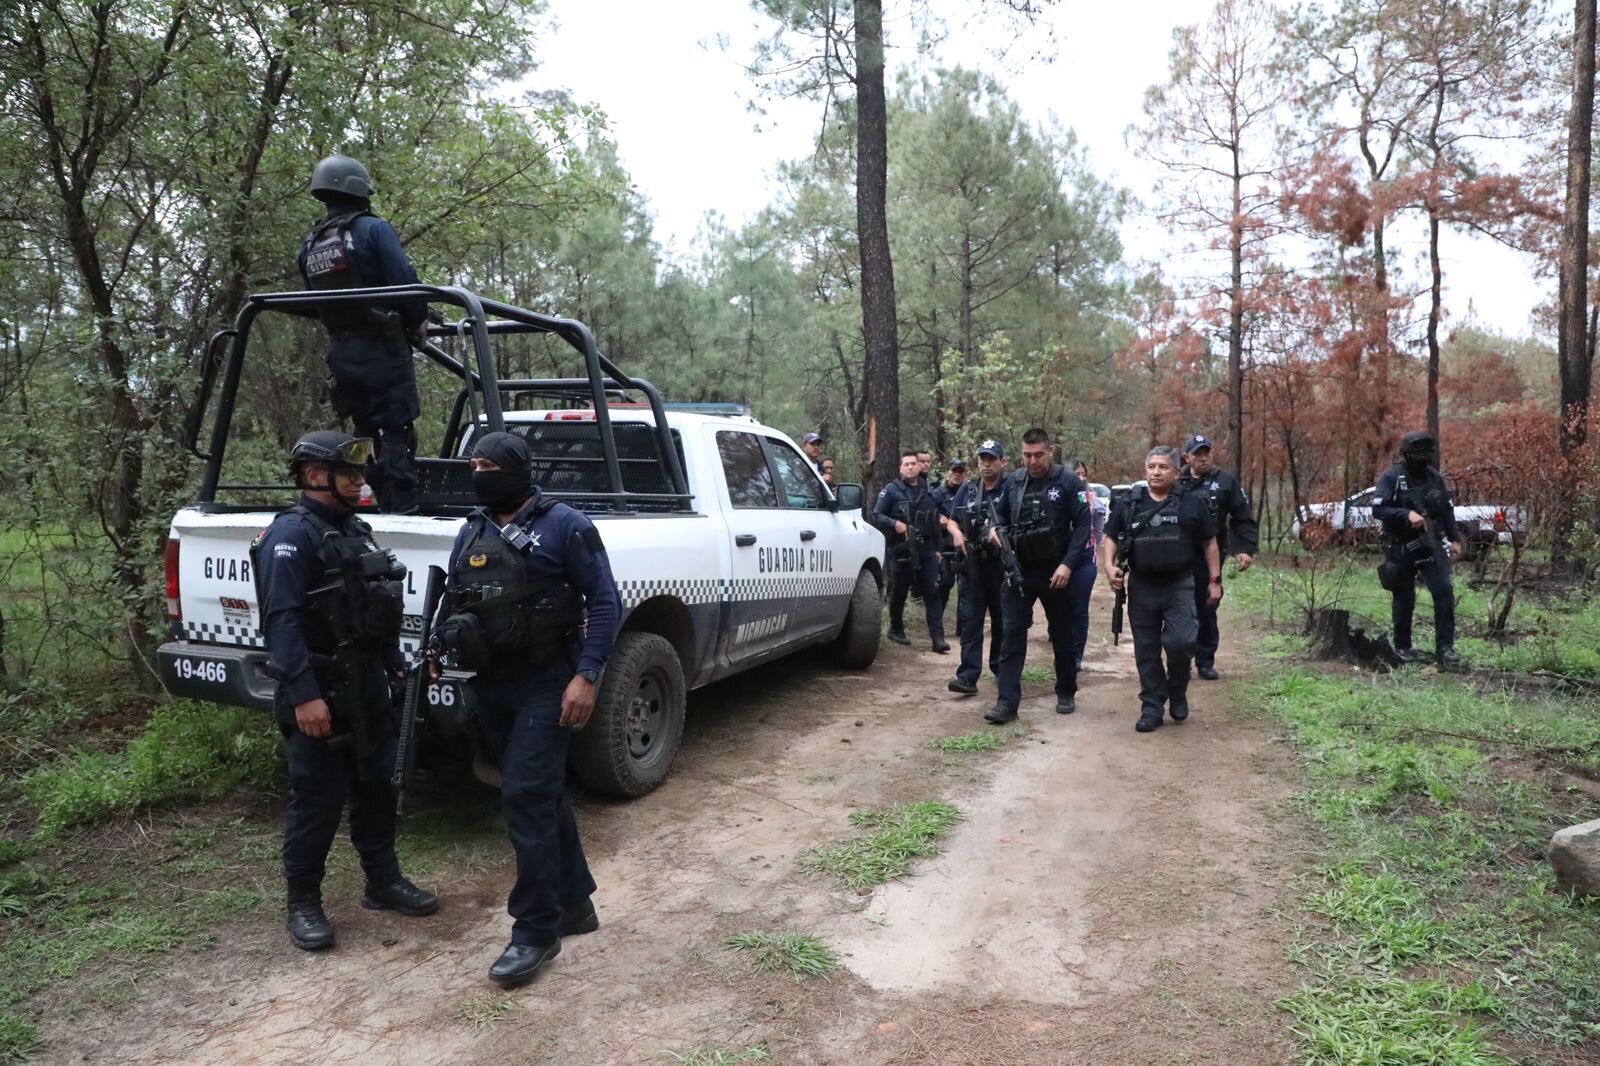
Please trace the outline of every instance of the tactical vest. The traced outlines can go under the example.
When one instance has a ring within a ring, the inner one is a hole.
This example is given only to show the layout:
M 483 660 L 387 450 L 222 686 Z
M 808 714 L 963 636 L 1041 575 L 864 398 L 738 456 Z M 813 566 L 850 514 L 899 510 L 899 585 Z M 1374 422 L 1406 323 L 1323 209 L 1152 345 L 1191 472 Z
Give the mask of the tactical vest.
M 906 498 L 897 508 L 902 512 L 898 517 L 908 525 L 908 540 L 913 534 L 925 541 L 932 538 L 939 529 L 938 518 L 938 506 L 928 490 L 918 488 L 919 495 Z
M 1416 486 L 1402 464 L 1397 465 L 1396 500 L 1441 526 L 1448 510 L 1444 505 L 1443 495 L 1438 488 L 1427 488 Z M 1406 542 L 1415 538 L 1417 534 L 1408 527 L 1402 535 L 1390 532 L 1386 524 L 1384 533 L 1391 542 Z M 1431 486 L 1434 479 L 1429 475 L 1425 480 Z
M 1181 496 L 1175 491 L 1154 507 L 1147 491 L 1141 486 L 1129 502 L 1128 538 L 1130 542 L 1129 563 L 1133 573 L 1150 580 L 1163 581 L 1175 579 L 1191 572 L 1196 556 L 1192 538 L 1183 528 L 1180 520 Z
M 1010 487 L 1009 507 L 1011 518 L 1010 536 L 1018 561 L 1024 565 L 1038 565 L 1048 563 L 1059 563 L 1061 554 L 1047 496 L 1048 489 L 1054 482 L 1054 474 L 1058 467 L 1053 465 L 1043 484 L 1035 491 L 1029 492 L 1027 471 L 1020 471 Z
M 285 511 L 301 516 L 319 536 L 318 579 L 307 594 L 306 637 L 310 652 L 326 656 L 348 641 L 363 651 L 378 652 L 395 643 L 401 633 L 404 614 L 404 580 L 407 570 L 390 551 L 380 549 L 372 539 L 370 527 L 358 519 L 350 519 L 350 532 L 332 525 L 301 503 Z M 264 534 L 251 545 L 252 562 L 257 563 L 258 548 Z
M 364 273 L 354 252 L 353 226 L 356 219 L 371 212 L 358 211 L 326 218 L 312 230 L 303 243 L 303 270 L 308 288 L 315 291 L 328 291 L 369 287 L 377 283 Z M 373 317 L 369 308 L 352 305 L 348 307 L 327 307 L 319 309 L 319 316 L 330 329 L 351 329 L 371 325 Z
M 582 620 L 583 598 L 563 577 L 536 581 L 528 573 L 523 554 L 531 542 L 525 527 L 512 524 L 501 530 L 486 515 L 473 538 L 463 545 L 450 576 L 450 592 L 446 601 L 445 616 L 438 628 L 440 639 L 461 668 L 480 671 L 495 665 L 542 665 L 560 661 L 570 654 L 573 632 Z M 554 507 L 555 500 L 542 497 L 527 520 L 528 524 Z

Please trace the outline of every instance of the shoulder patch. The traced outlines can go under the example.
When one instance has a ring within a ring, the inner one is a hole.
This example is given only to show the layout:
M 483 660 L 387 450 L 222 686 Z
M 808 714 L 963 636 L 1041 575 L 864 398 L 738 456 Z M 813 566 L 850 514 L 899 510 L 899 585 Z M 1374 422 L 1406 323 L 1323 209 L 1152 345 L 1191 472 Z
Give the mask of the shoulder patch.
M 579 535 L 579 539 L 592 553 L 599 554 L 605 552 L 605 544 L 598 528 L 591 524 L 583 529 Z
M 292 543 L 286 542 L 279 542 L 274 545 L 274 557 L 287 557 L 296 555 L 298 552 L 298 546 Z

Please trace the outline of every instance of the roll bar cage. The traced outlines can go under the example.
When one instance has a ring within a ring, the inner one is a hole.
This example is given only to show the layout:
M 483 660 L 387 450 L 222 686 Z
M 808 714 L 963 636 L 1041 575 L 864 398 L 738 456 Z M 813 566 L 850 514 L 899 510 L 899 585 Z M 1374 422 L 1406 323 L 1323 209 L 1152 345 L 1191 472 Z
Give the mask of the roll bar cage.
M 226 509 L 215 502 L 218 491 L 256 489 L 264 486 L 220 484 L 221 472 L 251 329 L 258 316 L 268 310 L 314 319 L 321 308 L 343 304 L 387 304 L 422 301 L 454 305 L 463 311 L 456 322 L 431 322 L 420 350 L 433 362 L 461 380 L 445 436 L 445 451 L 458 444 L 464 432 L 463 415 L 473 424 L 479 421 L 477 402 L 481 400 L 483 422 L 490 433 L 504 430 L 502 392 L 543 395 L 570 406 L 592 405 L 610 491 L 582 493 L 583 501 L 628 512 L 635 502 L 667 503 L 683 510 L 691 509 L 691 495 L 665 416 L 665 407 L 658 391 L 647 379 L 627 375 L 598 351 L 592 332 L 579 320 L 549 316 L 478 295 L 461 287 L 418 284 L 345 290 L 266 293 L 248 297 L 233 326 L 214 333 L 205 348 L 199 392 L 185 428 L 185 447 L 205 464 L 196 505 L 202 510 Z M 663 495 L 626 492 L 608 406 L 609 396 L 624 391 L 642 394 L 652 412 L 657 449 L 671 492 Z M 500 380 L 488 338 L 516 334 L 551 334 L 563 340 L 581 356 L 583 377 Z M 434 343 L 432 338 L 471 336 L 471 361 L 458 360 Z M 208 447 L 202 451 L 197 444 L 221 366 L 221 389 Z M 225 360 L 219 351 L 227 344 Z

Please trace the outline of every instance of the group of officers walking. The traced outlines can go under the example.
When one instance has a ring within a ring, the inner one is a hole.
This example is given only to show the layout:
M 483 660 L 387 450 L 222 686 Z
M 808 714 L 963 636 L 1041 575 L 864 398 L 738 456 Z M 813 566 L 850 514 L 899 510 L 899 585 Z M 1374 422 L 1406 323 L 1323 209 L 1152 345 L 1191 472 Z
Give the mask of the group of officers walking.
M 984 619 L 990 630 L 988 665 L 996 680 L 998 698 L 984 719 L 1002 725 L 1017 719 L 1028 634 L 1036 604 L 1042 604 L 1053 649 L 1057 714 L 1073 714 L 1088 632 L 1090 598 L 1100 569 L 1117 592 L 1125 593 L 1140 681 L 1140 733 L 1187 718 L 1191 668 L 1203 679 L 1216 680 L 1217 606 L 1222 597 L 1222 561 L 1231 551 L 1241 572 L 1250 566 L 1257 549 L 1257 525 L 1237 476 L 1216 468 L 1211 440 L 1194 435 L 1181 455 L 1175 448 L 1153 448 L 1145 461 L 1145 482 L 1109 508 L 1095 495 L 1083 463 L 1060 464 L 1047 431 L 1036 427 L 1023 434 L 1020 468 L 1007 473 L 1004 443 L 991 437 L 977 443 L 978 478 L 968 479 L 965 459 L 950 460 L 944 481 L 930 486 L 925 452 L 907 451 L 901 457 L 900 478 L 880 491 L 871 519 L 889 542 L 889 640 L 906 645 L 904 607 L 911 594 L 921 595 L 933 651 L 947 653 L 944 618 L 951 586 L 956 586 L 960 662 L 947 688 L 962 695 L 976 695 L 983 666 Z
M 1216 468 L 1211 440 L 1195 435 L 1183 450 L 1154 447 L 1145 461 L 1145 483 L 1109 510 L 1091 490 L 1083 464 L 1061 465 L 1046 431 L 1032 428 L 1022 437 L 1020 468 L 1008 473 L 1003 442 L 986 438 L 976 445 L 976 477 L 956 458 L 940 484 L 929 484 L 930 453 L 905 452 L 899 479 L 882 489 L 871 519 L 889 542 L 890 640 L 907 645 L 904 611 L 909 595 L 921 596 L 933 651 L 947 653 L 943 614 L 955 586 L 960 661 L 947 687 L 966 696 L 979 692 L 985 618 L 990 628 L 988 663 L 999 688 L 988 722 L 1015 721 L 1034 605 L 1042 602 L 1054 654 L 1056 712 L 1074 713 L 1093 588 L 1099 570 L 1126 600 L 1140 682 L 1140 732 L 1187 718 L 1190 671 L 1214 680 L 1223 559 L 1231 552 L 1245 571 L 1257 551 L 1257 526 L 1237 477 Z M 406 674 L 399 646 L 406 572 L 356 514 L 370 482 L 382 510 L 405 513 L 416 508 L 413 460 L 418 397 L 409 348 L 425 336 L 425 305 L 379 310 L 355 302 L 325 309 L 334 412 L 357 429 L 308 432 L 290 450 L 290 471 L 302 495 L 252 545 L 258 602 L 290 777 L 283 850 L 288 936 L 306 951 L 332 948 L 336 937 L 320 895 L 327 857 L 347 804 L 350 836 L 366 877 L 362 906 L 417 917 L 435 912 L 440 900 L 404 877 L 395 850 L 398 774 L 393 689 Z M 508 902 L 512 936 L 488 976 L 509 987 L 526 981 L 560 952 L 561 939 L 598 929 L 591 877 L 564 786 L 570 737 L 589 720 L 623 612 L 600 532 L 585 514 L 544 496 L 532 479 L 533 456 L 525 439 L 503 431 L 478 438 L 470 461 L 478 508 L 456 538 L 423 667 L 436 680 L 444 663 L 470 672 L 481 750 L 499 767 L 504 815 L 517 864 Z M 1421 537 L 1436 524 L 1460 546 L 1447 492 L 1414 433 L 1402 446 L 1404 461 L 1382 479 L 1375 513 L 1390 533 L 1397 647 L 1408 653 L 1415 581 L 1425 579 L 1434 595 L 1442 662 L 1454 652 L 1447 548 Z M 335 155 L 318 164 L 311 187 L 328 212 L 302 243 L 298 263 L 309 289 L 333 290 L 417 282 L 394 229 L 371 213 L 372 182 L 358 161 Z M 803 446 L 831 485 L 831 465 L 813 432 Z

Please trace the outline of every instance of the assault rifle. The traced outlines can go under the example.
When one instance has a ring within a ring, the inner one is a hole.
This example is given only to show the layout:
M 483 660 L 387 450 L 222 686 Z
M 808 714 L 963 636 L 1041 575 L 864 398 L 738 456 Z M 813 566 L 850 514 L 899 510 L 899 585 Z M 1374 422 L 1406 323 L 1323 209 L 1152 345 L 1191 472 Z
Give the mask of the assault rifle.
M 1114 558 L 1114 567 L 1123 571 L 1124 577 L 1123 587 L 1114 590 L 1114 595 L 1111 622 L 1111 628 L 1114 646 L 1118 646 L 1123 628 L 1126 597 L 1127 563 L 1129 551 L 1129 537 L 1125 535 L 1118 543 Z
M 428 647 L 432 636 L 433 620 L 444 591 L 446 575 L 441 567 L 433 564 L 428 569 L 416 662 L 407 680 L 400 719 L 396 751 L 396 762 L 391 781 L 395 794 L 397 817 L 403 814 L 404 797 L 414 772 L 416 753 L 416 739 L 422 691 L 428 683 Z
M 983 539 L 984 531 L 983 505 L 982 500 L 983 490 L 981 481 L 976 487 L 971 498 L 961 507 L 958 513 L 957 521 L 966 545 L 966 566 L 968 578 L 977 580 L 980 563 L 980 553 L 988 548 Z
M 328 694 L 331 711 L 348 726 L 348 732 L 332 736 L 327 744 L 333 749 L 352 748 L 355 756 L 357 779 L 365 784 L 372 779 L 369 765 L 372 749 L 369 720 L 372 710 L 368 705 L 366 680 L 375 651 L 361 646 L 351 619 L 341 616 L 336 625 L 332 658 L 336 679 Z M 407 570 L 390 551 L 377 551 L 343 561 L 336 580 L 330 585 L 311 590 L 310 596 L 342 587 L 346 605 L 362 603 L 365 595 L 362 585 L 371 578 L 403 579 Z
M 992 500 L 987 503 L 987 510 L 991 531 L 995 533 L 999 543 L 999 554 L 1005 576 L 1004 584 L 1020 593 L 1023 588 L 1023 578 L 1022 571 L 1009 534 L 1000 522 L 995 502 Z

